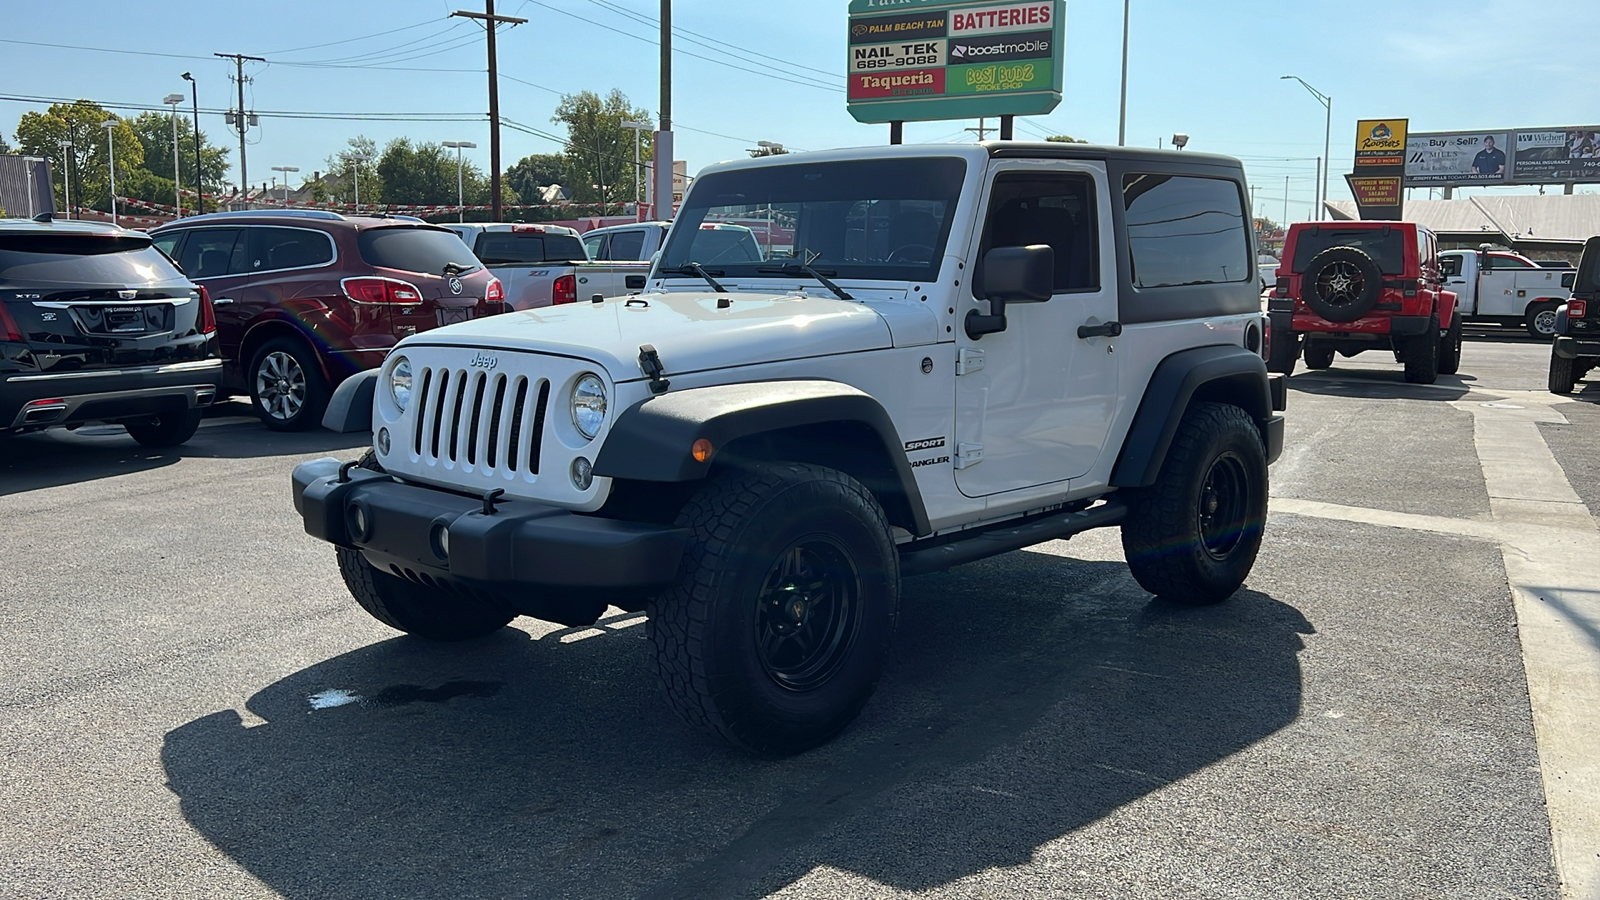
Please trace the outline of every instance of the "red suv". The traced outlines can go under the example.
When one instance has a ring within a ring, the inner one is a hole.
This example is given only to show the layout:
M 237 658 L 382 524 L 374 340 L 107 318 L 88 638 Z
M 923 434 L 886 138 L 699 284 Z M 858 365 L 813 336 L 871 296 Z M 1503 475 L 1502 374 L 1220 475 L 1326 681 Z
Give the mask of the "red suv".
M 1269 297 L 1268 367 L 1289 376 L 1302 353 L 1309 369 L 1327 369 L 1336 353 L 1349 357 L 1370 349 L 1391 350 L 1404 366 L 1407 382 L 1430 384 L 1440 375 L 1458 372 L 1462 342 L 1462 325 L 1456 313 L 1456 294 L 1443 289 L 1437 239 L 1432 232 L 1413 223 L 1386 221 L 1297 222 L 1289 228 L 1275 286 Z
M 227 387 L 247 393 L 263 423 L 277 430 L 300 430 L 317 426 L 334 387 L 352 373 L 377 367 L 399 339 L 438 326 L 506 311 L 503 289 L 454 232 L 411 219 L 342 216 L 329 211 L 278 211 L 217 213 L 185 218 L 151 231 L 156 246 L 177 262 L 190 279 L 206 288 L 214 304 Z

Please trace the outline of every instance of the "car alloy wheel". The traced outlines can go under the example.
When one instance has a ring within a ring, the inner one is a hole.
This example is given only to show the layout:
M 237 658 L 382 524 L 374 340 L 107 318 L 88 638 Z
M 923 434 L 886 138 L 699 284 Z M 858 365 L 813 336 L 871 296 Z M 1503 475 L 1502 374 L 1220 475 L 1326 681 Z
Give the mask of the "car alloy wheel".
M 263 356 L 256 374 L 256 392 L 262 407 L 271 417 L 280 421 L 287 421 L 294 418 L 304 406 L 307 398 L 307 381 L 305 372 L 293 356 L 283 351 L 276 351 Z

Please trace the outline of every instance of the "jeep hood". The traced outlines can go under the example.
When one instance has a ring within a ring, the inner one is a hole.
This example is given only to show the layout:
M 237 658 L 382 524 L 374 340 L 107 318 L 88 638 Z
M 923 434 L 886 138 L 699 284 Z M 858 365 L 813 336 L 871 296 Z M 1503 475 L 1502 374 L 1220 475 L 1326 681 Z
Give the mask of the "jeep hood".
M 893 344 L 889 324 L 871 307 L 860 303 L 793 293 L 734 293 L 675 292 L 644 294 L 507 313 L 431 330 L 406 340 L 402 346 L 443 345 L 554 354 L 591 360 L 604 368 L 615 382 L 642 379 L 638 361 L 640 345 L 651 344 L 658 352 L 668 376 L 702 370 L 889 348 Z

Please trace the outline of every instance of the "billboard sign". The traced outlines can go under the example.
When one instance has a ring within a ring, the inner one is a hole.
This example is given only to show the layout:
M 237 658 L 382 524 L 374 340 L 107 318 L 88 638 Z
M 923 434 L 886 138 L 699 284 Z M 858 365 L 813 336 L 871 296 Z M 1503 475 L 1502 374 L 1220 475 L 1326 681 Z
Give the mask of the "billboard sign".
M 859 122 L 921 121 L 1008 115 L 1043 115 L 1060 103 L 1063 79 L 1064 0 L 1016 0 L 998 3 L 993 0 L 850 0 L 848 29 L 847 98 L 849 112 Z
M 1515 133 L 1514 157 L 1511 170 L 1513 183 L 1600 182 L 1600 125 L 1554 129 L 1520 130 Z
M 1355 164 L 1357 168 L 1380 166 L 1385 167 L 1403 165 L 1405 152 L 1407 148 L 1407 133 L 1408 119 L 1391 119 L 1387 120 L 1363 120 L 1357 122 L 1357 141 L 1355 153 Z
M 1406 145 L 1405 179 L 1408 186 L 1441 185 L 1503 184 L 1509 181 L 1511 169 L 1510 161 L 1511 133 L 1503 131 L 1486 132 L 1438 133 L 1411 134 Z
M 1374 119 L 1357 121 L 1353 172 L 1345 177 L 1363 220 L 1399 220 L 1403 212 L 1403 181 L 1405 169 L 1409 119 Z

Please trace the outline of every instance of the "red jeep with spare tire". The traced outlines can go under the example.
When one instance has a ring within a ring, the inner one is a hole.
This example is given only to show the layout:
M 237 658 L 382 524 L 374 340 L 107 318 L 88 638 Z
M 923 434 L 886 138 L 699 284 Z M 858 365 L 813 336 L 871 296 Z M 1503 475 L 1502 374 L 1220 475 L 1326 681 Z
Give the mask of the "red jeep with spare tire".
M 1439 374 L 1455 374 L 1459 367 L 1463 329 L 1456 312 L 1457 294 L 1443 289 L 1436 235 L 1415 223 L 1386 221 L 1299 222 L 1290 226 L 1275 286 L 1268 299 L 1269 330 L 1268 369 L 1290 376 L 1303 353 L 1307 367 L 1316 371 L 1330 367 L 1336 353 L 1350 357 L 1366 350 L 1387 349 L 1404 365 L 1406 382 L 1431 385 Z

